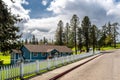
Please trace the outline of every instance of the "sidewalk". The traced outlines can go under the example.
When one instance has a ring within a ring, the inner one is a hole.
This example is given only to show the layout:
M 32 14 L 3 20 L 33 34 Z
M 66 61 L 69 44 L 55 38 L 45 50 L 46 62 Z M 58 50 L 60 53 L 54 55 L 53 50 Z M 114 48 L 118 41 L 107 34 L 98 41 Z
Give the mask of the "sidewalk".
M 52 71 L 50 71 L 46 73 L 39 75 L 28 80 L 48 80 L 53 77 L 61 73 L 74 67 L 75 66 L 80 64 L 96 56 L 101 55 L 99 54 L 96 55 L 92 56 L 79 61 L 75 62 L 71 64 L 69 64 L 65 66 L 59 68 Z

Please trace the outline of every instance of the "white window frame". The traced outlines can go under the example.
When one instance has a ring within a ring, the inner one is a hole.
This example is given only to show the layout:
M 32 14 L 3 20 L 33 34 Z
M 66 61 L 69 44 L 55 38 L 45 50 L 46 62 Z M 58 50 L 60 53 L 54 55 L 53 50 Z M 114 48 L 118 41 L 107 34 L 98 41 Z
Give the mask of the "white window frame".
M 33 52 L 33 56 L 36 57 L 38 57 L 38 53 L 37 52 Z M 35 54 L 36 54 L 36 55 L 35 56 Z
M 41 54 L 41 57 L 45 57 L 46 55 L 45 51 L 44 53 L 43 51 Z

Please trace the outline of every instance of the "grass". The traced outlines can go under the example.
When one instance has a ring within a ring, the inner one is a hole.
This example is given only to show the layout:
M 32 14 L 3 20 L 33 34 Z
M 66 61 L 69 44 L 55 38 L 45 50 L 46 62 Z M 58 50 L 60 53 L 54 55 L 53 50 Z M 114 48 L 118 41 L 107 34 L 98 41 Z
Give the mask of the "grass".
M 6 64 L 4 65 L 9 64 L 10 64 L 11 59 L 10 61 L 11 58 L 10 55 L 6 56 L 5 56 L 1 54 L 0 55 L 0 61 L 3 60 L 3 64 Z
M 116 49 L 120 48 L 120 44 L 116 44 L 116 48 L 115 48 L 112 46 L 103 47 L 100 49 L 104 51 L 105 50 L 112 50 L 118 48 Z
M 114 48 L 109 46 L 107 47 L 103 47 L 100 49 L 104 51 L 105 50 L 112 50 L 116 48 Z
M 75 54 L 75 48 L 76 47 L 72 48 L 73 54 Z M 81 54 L 85 52 L 82 52 L 82 53 L 79 51 L 77 51 L 77 54 Z M 83 47 L 82 50 L 85 50 L 85 47 Z M 77 47 L 77 49 L 78 49 L 78 48 Z

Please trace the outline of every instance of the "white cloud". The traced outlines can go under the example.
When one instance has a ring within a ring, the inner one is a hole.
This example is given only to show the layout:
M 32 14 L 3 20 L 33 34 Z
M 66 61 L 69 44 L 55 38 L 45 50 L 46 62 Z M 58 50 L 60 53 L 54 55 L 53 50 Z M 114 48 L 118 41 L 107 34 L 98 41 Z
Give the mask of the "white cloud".
M 53 38 L 54 36 L 55 31 L 57 27 L 57 24 L 59 20 L 63 20 L 64 24 L 67 22 L 69 22 L 73 14 L 77 14 L 80 19 L 80 21 L 82 20 L 84 16 L 89 16 L 92 23 L 97 24 L 95 25 L 101 26 L 105 24 L 105 23 L 109 21 L 116 22 L 120 22 L 120 13 L 119 15 L 120 7 L 120 3 L 116 3 L 115 0 L 53 0 L 50 5 L 47 9 L 48 11 L 52 11 L 55 16 L 52 16 L 45 18 L 30 19 L 29 14 L 30 10 L 27 10 L 23 8 L 21 4 L 28 4 L 26 5 L 30 4 L 24 0 L 16 0 L 16 3 L 11 3 L 10 0 L 6 0 L 6 3 L 13 9 L 12 12 L 16 14 L 19 14 L 26 19 L 27 19 L 24 23 L 20 24 L 22 31 L 20 31 L 24 33 L 23 38 L 28 37 L 26 38 L 30 38 L 33 34 L 38 38 L 40 39 L 44 37 L 44 36 L 48 38 Z M 47 0 L 42 0 L 42 4 L 45 5 L 47 5 Z
M 100 24 L 104 25 L 102 24 L 105 23 L 110 20 L 113 20 L 114 21 L 116 17 L 119 18 L 120 18 L 120 13 L 119 15 L 120 7 L 120 3 L 115 4 L 117 3 L 113 0 L 54 0 L 50 3 L 52 4 L 46 9 L 49 11 L 53 11 L 53 13 L 58 15 L 63 14 L 67 16 L 71 15 L 72 14 L 77 14 L 80 18 L 80 19 L 87 15 L 88 16 L 92 19 L 90 20 L 94 19 L 93 20 L 99 21 L 99 25 Z
M 12 0 L 4 0 L 4 1 L 6 4 L 7 6 L 8 4 L 8 8 L 10 8 L 12 13 L 17 16 L 18 14 L 19 16 L 19 18 L 26 19 L 26 20 L 30 19 L 29 14 L 30 10 L 27 10 L 23 8 L 22 4 L 24 4 L 28 5 L 29 3 L 25 0 L 13 0 L 14 2 L 14 3 L 10 1 Z
M 48 1 L 49 0 L 42 0 L 42 3 L 45 7 L 47 5 Z
M 28 20 L 29 21 L 25 23 L 21 26 L 24 26 L 23 34 L 27 34 L 34 35 L 39 39 L 44 38 L 42 37 L 47 37 L 49 39 L 54 38 L 54 34 L 56 30 L 58 22 L 60 22 L 58 21 L 63 19 L 64 23 L 65 22 L 67 22 L 67 16 L 66 18 L 64 15 L 58 15 L 60 16 L 46 18 L 38 19 L 40 18 L 36 19 L 32 19 Z M 23 37 L 26 37 L 26 35 L 23 35 Z M 63 17 L 64 16 L 64 17 L 64 19 Z M 30 32 L 32 33 L 29 33 Z

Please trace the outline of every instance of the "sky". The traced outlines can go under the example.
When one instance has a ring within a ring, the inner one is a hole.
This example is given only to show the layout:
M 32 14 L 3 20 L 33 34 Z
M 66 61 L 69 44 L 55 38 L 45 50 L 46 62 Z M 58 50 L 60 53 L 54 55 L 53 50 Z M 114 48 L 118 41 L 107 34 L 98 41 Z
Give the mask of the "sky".
M 75 14 L 79 17 L 80 23 L 81 24 L 82 19 L 83 21 L 84 16 L 88 16 L 89 17 L 92 24 L 94 24 L 99 27 L 99 28 L 105 24 L 110 21 L 111 23 L 116 22 L 120 23 L 120 0 L 12 0 L 14 3 L 11 2 L 11 0 L 3 0 L 8 6 L 8 8 L 11 8 L 11 13 L 15 15 L 19 15 L 19 18 L 22 18 L 22 20 L 21 22 L 16 24 L 20 29 L 20 33 L 22 33 L 23 34 L 22 39 L 26 39 L 27 38 L 29 39 L 33 36 L 31 35 L 35 35 L 38 39 L 42 39 L 44 37 L 48 38 L 50 40 L 54 39 L 55 33 L 59 20 L 62 20 L 64 23 L 64 27 L 67 22 L 69 23 L 71 18 L 72 18 L 73 14 Z

